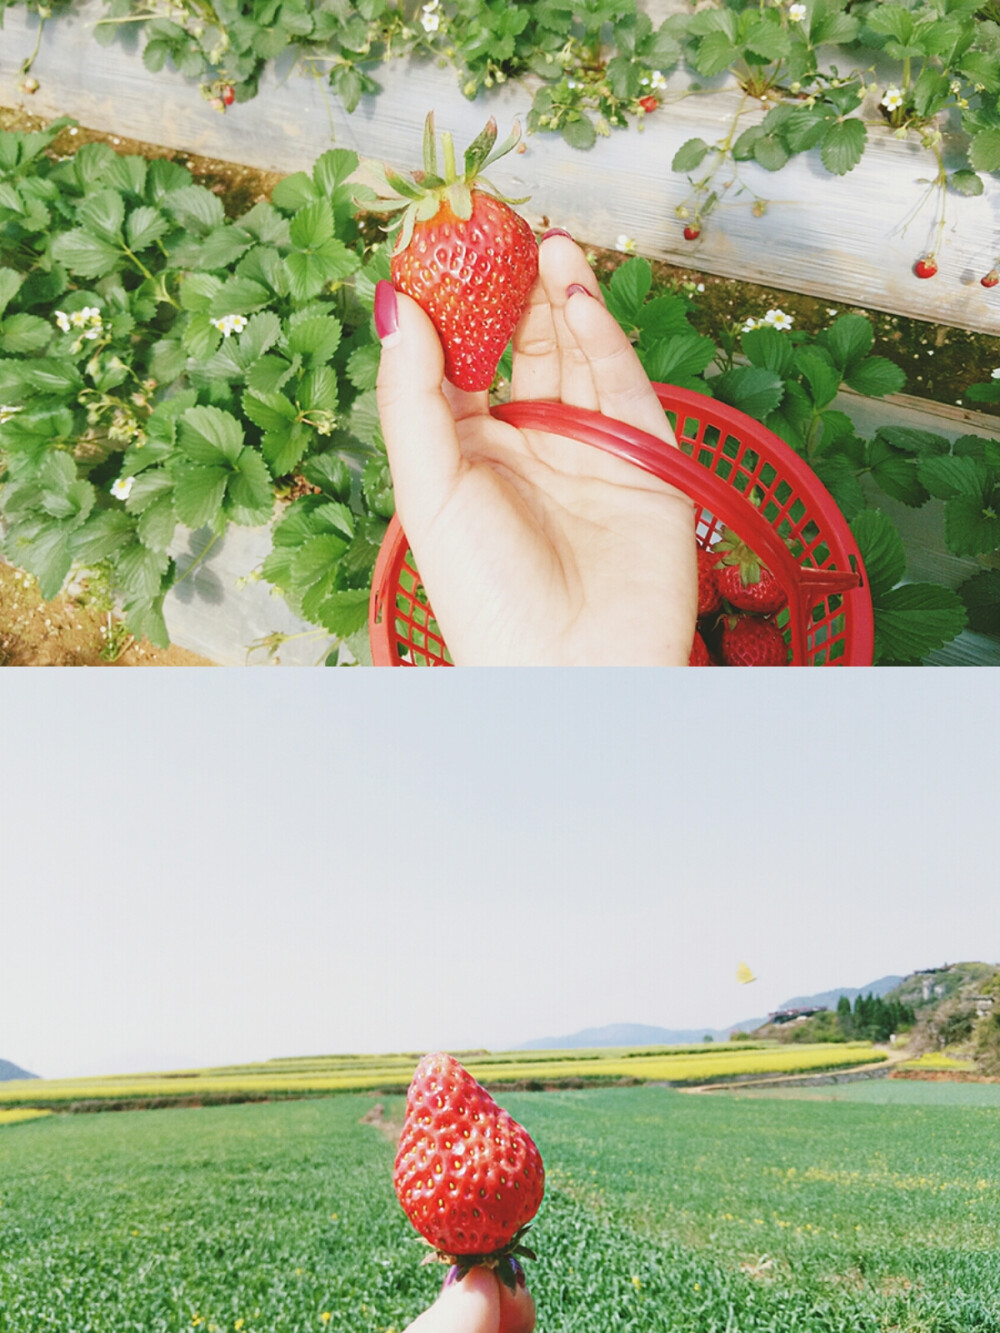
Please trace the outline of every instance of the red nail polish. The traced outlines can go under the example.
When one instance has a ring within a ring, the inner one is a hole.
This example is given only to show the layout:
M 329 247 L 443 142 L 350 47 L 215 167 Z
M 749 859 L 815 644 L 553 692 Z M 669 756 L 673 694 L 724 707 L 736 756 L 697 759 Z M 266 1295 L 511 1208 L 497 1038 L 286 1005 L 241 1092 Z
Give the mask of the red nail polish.
M 567 289 L 567 299 L 577 293 L 582 293 L 588 296 L 592 296 L 587 288 L 581 284 L 577 283 L 573 283 Z
M 556 227 L 557 228 L 552 228 L 543 233 L 540 239 L 542 241 L 554 236 L 561 236 L 572 240 L 572 237 L 570 233 L 564 229 Z
M 376 284 L 374 306 L 374 318 L 376 333 L 384 347 L 393 339 L 398 339 L 398 308 L 396 294 L 392 283 L 387 280 L 381 280 Z

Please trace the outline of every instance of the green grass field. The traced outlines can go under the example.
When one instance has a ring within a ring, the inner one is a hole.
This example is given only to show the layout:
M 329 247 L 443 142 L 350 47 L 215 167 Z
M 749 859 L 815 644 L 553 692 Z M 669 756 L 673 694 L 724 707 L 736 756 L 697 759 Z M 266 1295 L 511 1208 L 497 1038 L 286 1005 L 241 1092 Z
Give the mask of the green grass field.
M 692 1096 L 657 1087 L 505 1094 L 500 1100 L 533 1132 L 546 1161 L 550 1186 L 533 1234 L 540 1256 L 528 1273 L 539 1305 L 539 1333 L 606 1333 L 614 1329 L 678 1333 L 993 1333 L 999 1329 L 1000 1108 L 758 1099 L 726 1093 Z M 372 1096 L 348 1095 L 309 1101 L 42 1118 L 0 1130 L 0 1333 L 322 1333 L 323 1329 L 376 1333 L 403 1329 L 435 1292 L 443 1270 L 418 1266 L 424 1250 L 397 1206 L 391 1188 L 392 1141 L 361 1120 Z M 400 1116 L 400 1098 L 388 1098 L 386 1114 Z

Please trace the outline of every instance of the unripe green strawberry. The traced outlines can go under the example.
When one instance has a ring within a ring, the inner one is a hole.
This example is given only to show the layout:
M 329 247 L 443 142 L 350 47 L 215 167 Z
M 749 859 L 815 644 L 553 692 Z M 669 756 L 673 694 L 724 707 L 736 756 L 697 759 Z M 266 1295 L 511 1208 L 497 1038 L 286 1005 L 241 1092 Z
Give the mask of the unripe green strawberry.
M 452 1056 L 433 1052 L 418 1064 L 407 1095 L 405 1119 L 395 1162 L 394 1183 L 397 1196 L 412 1225 L 445 1259 L 466 1269 L 482 1263 L 497 1269 L 497 1275 L 513 1288 L 517 1269 L 509 1262 L 513 1254 L 532 1254 L 518 1242 L 537 1212 L 544 1192 L 544 1169 L 539 1151 L 528 1134 Z
M 397 244 L 390 259 L 393 285 L 417 301 L 435 325 L 445 354 L 445 377 L 459 388 L 476 392 L 490 387 L 500 359 L 527 304 L 529 293 L 538 273 L 538 247 L 529 225 L 509 206 L 515 202 L 498 195 L 480 176 L 481 170 L 515 147 L 521 135 L 518 124 L 506 143 L 495 149 L 497 126 L 493 118 L 465 154 L 463 175 L 458 176 L 451 137 L 443 133 L 444 171 L 439 175 L 433 117 L 428 115 L 424 143 L 424 170 L 408 180 L 386 170 L 385 180 L 403 199 L 370 205 L 378 211 L 403 210 Z

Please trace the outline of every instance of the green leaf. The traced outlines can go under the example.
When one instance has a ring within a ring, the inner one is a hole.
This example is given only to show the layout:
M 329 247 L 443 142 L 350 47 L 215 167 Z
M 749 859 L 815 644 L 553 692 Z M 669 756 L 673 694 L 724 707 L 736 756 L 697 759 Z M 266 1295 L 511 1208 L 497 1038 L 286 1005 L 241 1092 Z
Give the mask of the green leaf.
M 833 401 L 840 387 L 840 373 L 829 361 L 817 351 L 804 349 L 797 351 L 794 359 L 795 367 L 806 380 L 813 403 L 817 408 L 825 408 Z
M 242 404 L 244 414 L 263 431 L 280 431 L 296 420 L 298 414 L 295 406 L 285 395 L 278 392 L 262 393 L 248 391 L 243 395 Z
M 794 344 L 784 335 L 777 330 L 769 327 L 762 327 L 745 332 L 741 336 L 741 347 L 752 364 L 773 371 L 781 377 L 786 378 L 791 368 L 794 354 Z
M 964 493 L 956 495 L 946 502 L 944 519 L 945 539 L 950 550 L 956 555 L 965 556 L 983 555 L 1000 550 L 1000 496 L 996 492 L 986 499 Z
M 292 572 L 294 583 L 299 589 L 303 590 L 330 576 L 347 547 L 347 543 L 341 538 L 332 534 L 313 536 L 302 544 L 293 559 Z
M 351 473 L 345 462 L 333 452 L 312 456 L 303 467 L 303 472 L 306 478 L 312 485 L 321 487 L 324 493 L 340 501 L 348 500 L 351 490 Z
M 298 302 L 305 302 L 318 295 L 328 283 L 340 282 L 360 267 L 360 260 L 357 254 L 337 239 L 331 239 L 311 252 L 294 252 L 286 257 L 285 264 L 288 273 L 291 296 Z
M 160 593 L 153 598 L 127 598 L 124 603 L 123 612 L 128 630 L 138 638 L 144 638 L 157 647 L 165 649 L 171 645 L 163 613 L 165 593 Z
M 103 510 L 91 514 L 85 523 L 73 533 L 70 539 L 70 549 L 74 560 L 83 564 L 95 564 L 107 558 L 134 540 L 135 520 L 120 508 Z
M 640 310 L 652 284 L 652 270 L 650 264 L 643 258 L 631 258 L 614 271 L 605 292 L 606 303 L 613 316 L 627 332 L 638 324 Z
M 710 150 L 710 145 L 698 136 L 684 142 L 676 152 L 671 164 L 673 171 L 686 173 L 696 169 Z
M 874 333 L 871 323 L 862 316 L 852 315 L 845 315 L 836 319 L 832 325 L 821 335 L 821 342 L 828 348 L 836 364 L 843 374 L 857 361 L 869 352 L 874 340 Z
M 380 362 L 381 352 L 380 345 L 373 343 L 366 343 L 354 348 L 347 360 L 347 375 L 354 387 L 362 391 L 375 388 Z
M 918 477 L 916 459 L 912 456 L 900 454 L 884 438 L 877 436 L 868 446 L 867 461 L 872 477 L 886 494 L 912 507 L 918 507 L 924 504 L 930 496 Z
M 315 249 L 334 236 L 334 221 L 330 202 L 324 198 L 303 206 L 296 214 L 290 223 L 290 236 L 291 244 L 298 249 L 305 250 Z
M 68 574 L 72 563 L 67 531 L 61 524 L 52 523 L 37 526 L 30 537 L 21 529 L 15 527 L 8 542 L 8 554 L 15 564 L 33 574 L 38 581 L 43 599 L 49 602 L 59 593 Z
M 785 387 L 782 378 L 774 372 L 758 366 L 745 366 L 726 371 L 709 383 L 715 396 L 760 421 L 778 407 L 784 397 Z
M 640 347 L 640 359 L 649 378 L 655 382 L 671 383 L 683 387 L 694 387 L 691 381 L 703 372 L 716 356 L 717 350 L 715 343 L 711 338 L 690 333 L 673 335 L 659 340 L 647 349 Z
M 296 321 L 289 330 L 288 345 L 290 351 L 312 359 L 316 363 L 328 362 L 340 344 L 342 329 L 340 322 L 334 316 L 318 315 Z
M 244 435 L 242 426 L 232 414 L 212 406 L 196 406 L 185 411 L 180 419 L 180 444 L 192 462 L 208 464 L 235 463 L 243 446 Z
M 958 193 L 965 196 L 980 196 L 984 190 L 984 184 L 982 179 L 976 172 L 966 169 L 961 169 L 951 173 L 948 179 L 949 185 Z
M 342 639 L 346 638 L 367 626 L 370 595 L 368 589 L 349 589 L 336 591 L 325 597 L 318 608 L 316 617 L 319 623 L 332 634 Z
M 821 105 L 810 108 L 806 107 L 798 108 L 790 115 L 782 128 L 783 136 L 791 151 L 796 153 L 807 151 L 821 144 L 834 120 L 829 110 Z
M 77 219 L 88 232 L 107 242 L 118 245 L 121 241 L 125 210 L 123 199 L 117 191 L 104 189 L 87 195 L 80 202 L 77 208 Z
M 19 289 L 25 276 L 10 268 L 0 267 L 0 316 L 1 316 Z
M 824 165 L 832 174 L 843 175 L 853 169 L 859 162 L 863 154 L 866 141 L 866 129 L 864 123 L 855 117 L 832 123 L 821 143 L 821 159 Z
M 137 543 L 118 554 L 116 565 L 117 579 L 126 593 L 136 598 L 152 599 L 161 591 L 162 577 L 168 566 L 169 558 L 164 551 L 155 551 Z
M 879 598 L 895 587 L 905 575 L 906 561 L 902 540 L 891 520 L 878 510 L 864 510 L 849 525 L 861 553 L 873 598 Z
M 8 316 L 0 325 L 0 351 L 9 354 L 20 354 L 41 349 L 49 343 L 53 336 L 53 327 L 45 319 L 25 313 Z
M 272 476 L 277 477 L 286 475 L 293 471 L 311 445 L 315 435 L 313 428 L 299 421 L 294 421 L 268 431 L 262 436 L 261 449 Z
M 262 456 L 253 449 L 245 448 L 236 461 L 235 474 L 231 476 L 226 501 L 226 508 L 231 518 L 238 524 L 246 526 L 258 526 L 269 522 L 273 515 L 275 502 L 273 486 L 269 472 Z
M 52 253 L 54 258 L 72 272 L 84 277 L 93 278 L 105 276 L 116 268 L 123 257 L 123 253 L 119 247 L 107 241 L 100 239 L 81 229 L 75 229 L 56 236 L 52 243 Z
M 961 495 L 980 502 L 984 501 L 990 481 L 989 471 L 984 464 L 971 457 L 960 457 L 949 454 L 921 459 L 918 466 L 920 480 L 932 495 L 945 500 Z
M 874 397 L 881 397 L 887 394 L 901 391 L 905 385 L 905 373 L 893 362 L 883 356 L 867 356 L 854 364 L 845 377 L 848 385 L 857 392 Z
M 205 235 L 224 224 L 225 216 L 223 205 L 220 199 L 208 189 L 194 184 L 173 190 L 163 198 L 163 207 L 169 211 L 185 226 L 191 228 L 199 235 Z
M 981 130 L 973 136 L 968 151 L 968 155 L 971 166 L 975 171 L 993 172 L 1000 169 L 1000 127 L 992 127 Z
M 707 34 L 698 45 L 695 61 L 696 68 L 700 74 L 707 77 L 720 73 L 732 65 L 739 55 L 739 50 L 724 32 L 716 31 Z
M 965 628 L 967 621 L 965 608 L 957 592 L 936 584 L 916 583 L 903 585 L 880 595 L 875 604 L 875 660 L 880 663 L 898 662 L 907 663 L 922 660 L 928 653 L 953 639 Z
M 687 319 L 687 307 L 683 299 L 677 295 L 665 294 L 646 302 L 639 310 L 636 321 L 644 343 L 649 344 L 658 339 L 677 334 L 692 333 L 691 327 Z
M 358 106 L 363 89 L 361 76 L 354 66 L 345 64 L 336 67 L 330 74 L 330 83 L 340 98 L 347 112 L 352 113 Z
M 145 546 L 156 551 L 165 551 L 172 541 L 177 523 L 177 518 L 172 494 L 168 493 L 160 496 L 145 509 L 138 521 L 137 528 L 138 537 Z
M 564 140 L 572 147 L 582 150 L 590 149 L 596 142 L 596 130 L 592 121 L 585 115 L 581 113 L 577 119 L 565 121 L 561 127 L 561 133 Z
M 198 528 L 210 523 L 214 520 L 221 507 L 231 473 L 229 467 L 220 465 L 206 466 L 196 463 L 182 463 L 174 465 L 172 470 L 175 483 L 174 494 L 174 505 L 179 520 L 191 528 Z
M 790 154 L 788 150 L 781 140 L 775 136 L 764 135 L 755 141 L 752 148 L 754 160 L 765 169 L 769 171 L 778 171 L 788 162 Z
M 338 405 L 338 382 L 336 373 L 331 366 L 319 366 L 303 375 L 297 393 L 297 400 L 302 410 L 312 413 L 319 411 L 330 413 L 336 412 Z
M 224 281 L 211 300 L 209 311 L 212 318 L 219 319 L 232 314 L 247 315 L 270 303 L 270 294 L 264 286 L 245 277 L 233 276 Z
M 983 570 L 964 582 L 958 590 L 967 610 L 969 626 L 975 632 L 1000 636 L 1000 570 Z
M 317 199 L 317 191 L 312 179 L 307 173 L 300 171 L 284 177 L 272 190 L 271 197 L 273 204 L 284 211 L 293 213 Z
M 172 224 L 157 209 L 144 205 L 137 208 L 129 215 L 126 226 L 126 237 L 130 248 L 134 251 L 141 251 L 166 234 Z
M 253 244 L 253 237 L 240 227 L 228 224 L 209 233 L 202 244 L 198 259 L 199 264 L 207 269 L 224 269 L 230 266 L 250 249 Z
M 173 481 L 169 473 L 162 467 L 153 466 L 135 474 L 126 504 L 127 511 L 131 514 L 140 514 L 156 500 L 173 489 Z

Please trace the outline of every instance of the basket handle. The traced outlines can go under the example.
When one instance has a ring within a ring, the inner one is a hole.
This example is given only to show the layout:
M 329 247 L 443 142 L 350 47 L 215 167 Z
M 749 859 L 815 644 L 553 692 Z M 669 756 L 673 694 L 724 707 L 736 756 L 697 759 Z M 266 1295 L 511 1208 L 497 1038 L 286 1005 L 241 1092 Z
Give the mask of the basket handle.
M 516 427 L 549 431 L 598 447 L 639 467 L 665 481 L 710 508 L 712 513 L 746 540 L 745 523 L 755 511 L 747 505 L 743 496 L 718 476 L 670 444 L 629 424 L 608 418 L 599 413 L 549 400 L 520 400 L 491 408 L 493 416 Z M 789 597 L 794 656 L 800 660 L 805 658 L 805 615 L 821 598 L 860 586 L 861 574 L 850 570 L 841 571 L 802 567 L 781 538 L 767 522 L 762 520 L 748 543 L 782 581 Z

